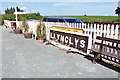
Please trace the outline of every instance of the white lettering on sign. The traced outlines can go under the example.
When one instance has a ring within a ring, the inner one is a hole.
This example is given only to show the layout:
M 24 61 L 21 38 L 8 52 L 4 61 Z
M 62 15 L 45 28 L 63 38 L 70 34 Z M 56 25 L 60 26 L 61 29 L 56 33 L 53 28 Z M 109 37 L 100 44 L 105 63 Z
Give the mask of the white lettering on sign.
M 60 36 L 61 35 L 57 34 L 57 38 L 59 41 L 60 37 Z
M 81 44 L 80 47 L 83 48 L 85 47 L 85 41 L 83 40 L 81 40 L 80 43 Z
M 62 34 L 60 37 L 60 41 L 63 42 L 64 42 L 64 36 Z
M 53 33 L 51 30 L 50 36 L 51 40 L 53 40 L 57 41 L 62 44 L 68 46 L 78 49 L 83 50 L 85 53 L 87 50 L 88 42 L 88 38 L 83 36 L 76 35 L 63 33 L 61 32 L 59 32 L 55 31 L 57 32 L 53 31 Z
M 66 36 L 65 39 L 65 43 L 68 43 L 69 39 L 68 41 L 68 36 Z
M 51 32 L 51 38 L 53 39 L 57 39 L 57 42 L 59 39 L 62 43 L 63 42 L 65 41 L 66 45 L 69 41 L 69 45 L 73 45 L 74 44 L 71 38 L 71 37 L 66 36 L 58 34 L 56 34 L 57 36 L 57 38 L 55 38 L 55 34 L 52 34 Z M 75 43 L 75 47 L 76 47 L 78 46 L 78 42 L 80 42 L 80 47 L 83 48 L 85 47 L 85 41 L 83 40 L 79 40 L 81 39 L 74 38 Z
M 75 37 L 75 47 L 77 47 L 79 39 L 76 39 Z
M 69 45 L 73 45 L 71 38 L 70 36 L 69 41 Z

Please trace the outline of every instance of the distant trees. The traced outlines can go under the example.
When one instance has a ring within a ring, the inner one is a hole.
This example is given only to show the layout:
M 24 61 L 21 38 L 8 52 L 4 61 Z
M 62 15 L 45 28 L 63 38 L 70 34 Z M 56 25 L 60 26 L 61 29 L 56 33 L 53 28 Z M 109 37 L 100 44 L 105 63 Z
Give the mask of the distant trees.
M 120 7 L 117 7 L 116 11 L 115 9 L 115 14 L 119 14 L 117 15 L 120 16 Z
M 116 11 L 115 9 L 115 14 L 118 14 L 118 21 L 120 21 L 120 7 L 117 7 Z
M 5 11 L 5 14 L 13 14 L 15 12 L 15 8 L 13 7 L 9 8 L 8 7 Z M 23 12 L 23 10 L 22 10 L 18 7 L 16 7 L 18 12 Z
M 31 19 L 40 20 L 42 17 L 39 12 L 37 13 L 35 13 L 23 14 L 18 15 L 18 20 L 21 21 L 23 19 L 21 18 L 26 18 L 27 20 Z
M 31 19 L 40 20 L 43 16 L 40 15 L 40 13 L 32 13 L 28 14 L 22 14 L 18 15 L 18 20 L 21 21 L 23 19 L 21 18 L 26 18 L 27 20 Z M 15 19 L 15 15 L 13 14 L 3 14 L 2 17 L 6 20 L 14 21 Z
M 17 12 L 25 12 L 19 8 L 19 7 L 15 7 L 17 8 Z
M 13 14 L 4 14 L 1 16 L 5 19 L 3 20 L 7 20 L 14 21 L 15 19 L 15 15 Z
M 21 21 L 23 19 L 21 18 L 26 18 L 27 20 L 32 19 L 40 20 L 42 17 L 38 11 L 37 13 L 33 13 L 25 14 L 19 14 L 21 15 L 18 14 L 18 20 Z M 15 16 L 14 11 L 15 13 L 15 8 L 13 7 L 9 8 L 8 7 L 5 11 L 5 14 L 2 15 L 4 19 L 8 20 L 13 21 L 15 20 Z M 18 12 L 23 12 L 23 10 L 22 10 L 18 7 L 16 7 L 17 11 Z
M 34 19 L 38 20 L 42 18 L 42 17 L 39 12 L 37 13 L 31 13 L 26 15 L 27 19 Z

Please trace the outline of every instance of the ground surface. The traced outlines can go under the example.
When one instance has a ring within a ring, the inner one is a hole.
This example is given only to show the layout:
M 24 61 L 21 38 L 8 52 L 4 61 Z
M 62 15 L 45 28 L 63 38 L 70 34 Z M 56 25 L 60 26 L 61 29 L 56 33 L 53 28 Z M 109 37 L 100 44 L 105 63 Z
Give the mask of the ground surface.
M 25 78 L 23 77 L 30 78 L 117 78 L 118 76 L 118 72 L 115 72 L 115 71 L 103 66 L 99 64 L 92 64 L 90 60 L 85 59 L 82 55 L 76 54 L 66 54 L 66 52 L 59 49 L 51 45 L 40 44 L 36 41 L 31 39 L 25 39 L 23 35 L 22 34 L 18 35 L 10 32 L 13 31 L 10 29 L 0 28 L 0 31 L 2 31 L 2 39 L 0 39 L 0 42 L 2 42 L 2 77 L 5 78 Z

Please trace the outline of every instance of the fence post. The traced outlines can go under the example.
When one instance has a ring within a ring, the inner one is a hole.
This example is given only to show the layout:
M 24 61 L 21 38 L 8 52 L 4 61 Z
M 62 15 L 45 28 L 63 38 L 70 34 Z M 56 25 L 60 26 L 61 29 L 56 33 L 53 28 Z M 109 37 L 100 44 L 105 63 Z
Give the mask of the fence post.
M 117 27 L 118 33 L 118 38 L 120 41 L 120 25 L 118 23 Z M 118 52 L 118 55 L 120 55 L 120 49 Z M 120 45 L 117 46 L 120 47 Z
M 103 31 L 104 37 L 106 37 L 107 32 L 106 28 L 107 29 L 106 23 L 104 26 L 104 30 Z
M 93 33 L 94 33 L 93 40 L 93 44 L 95 42 L 96 36 L 96 24 L 94 24 L 94 28 Z
M 87 32 L 86 28 L 87 24 L 85 22 L 85 26 L 83 28 L 86 35 L 86 30 Z
M 119 35 L 120 33 L 119 29 L 119 25 L 116 25 L 115 28 L 115 37 L 113 38 L 118 39 L 119 39 Z
M 79 23 L 76 23 L 76 28 L 79 28 Z
M 69 23 L 70 27 L 72 27 L 72 23 Z
M 108 37 L 109 39 L 110 33 L 110 24 L 108 24 L 107 27 L 107 33 L 106 37 Z
M 90 32 L 90 23 L 88 23 L 87 26 L 87 32 L 90 36 L 91 35 Z
M 99 26 L 101 25 L 97 24 L 96 23 L 97 32 L 97 36 L 99 36 Z
M 113 38 L 114 38 L 115 29 L 114 31 L 114 29 L 115 25 L 113 23 L 111 26 L 111 30 L 110 33 L 111 31 L 110 35 L 111 33 L 110 37 Z
M 83 29 L 85 25 L 85 22 L 84 24 L 80 23 L 81 30 L 82 29 Z
M 47 21 L 46 23 L 45 21 L 46 31 L 46 40 L 48 40 L 49 42 L 50 38 L 50 26 Z
M 90 27 L 90 31 L 92 39 L 92 44 L 94 39 L 94 37 L 93 39 L 94 35 L 93 32 L 94 34 L 93 29 L 94 26 L 91 22 Z
M 103 24 L 101 24 L 100 27 L 100 36 L 103 36 Z

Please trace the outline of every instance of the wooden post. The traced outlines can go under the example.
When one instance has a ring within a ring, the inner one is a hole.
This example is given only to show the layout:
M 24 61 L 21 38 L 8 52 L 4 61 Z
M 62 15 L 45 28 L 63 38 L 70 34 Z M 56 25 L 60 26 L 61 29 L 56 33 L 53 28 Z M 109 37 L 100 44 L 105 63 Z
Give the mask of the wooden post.
M 97 36 L 99 36 L 99 30 L 100 32 L 99 28 L 99 24 L 96 25 L 97 29 Z
M 96 37 L 96 24 L 94 24 L 94 28 L 93 33 L 94 33 L 93 42 L 94 44 Z
M 104 37 L 106 37 L 107 31 L 107 27 L 105 23 L 104 28 Z
M 103 24 L 101 24 L 100 27 L 100 36 L 102 36 L 103 37 L 102 33 L 103 35 Z
M 110 24 L 108 24 L 107 27 L 107 33 L 106 37 L 108 37 L 109 39 L 110 33 Z
M 115 32 L 114 27 L 116 26 L 112 24 L 111 27 L 111 31 L 110 35 L 111 33 L 110 37 L 114 39 L 114 34 Z

